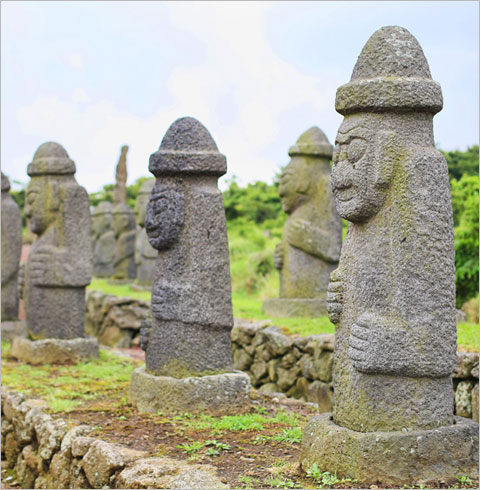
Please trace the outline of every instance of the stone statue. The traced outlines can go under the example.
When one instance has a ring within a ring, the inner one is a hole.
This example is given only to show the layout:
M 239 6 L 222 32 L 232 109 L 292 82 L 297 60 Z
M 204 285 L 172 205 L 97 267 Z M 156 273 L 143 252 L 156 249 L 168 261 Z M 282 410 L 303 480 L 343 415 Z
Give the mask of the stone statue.
M 332 187 L 338 213 L 349 222 L 338 269 L 331 274 L 328 297 L 330 319 L 336 326 L 333 420 L 330 414 L 315 418 L 306 426 L 302 448 L 302 465 L 304 469 L 315 462 L 324 470 L 366 481 L 399 484 L 413 481 L 452 477 L 459 474 L 478 475 L 478 425 L 453 417 L 452 376 L 456 363 L 455 278 L 453 223 L 447 166 L 444 157 L 434 146 L 433 115 L 441 110 L 443 103 L 440 85 L 432 80 L 427 62 L 419 43 L 408 31 L 400 27 L 384 27 L 373 34 L 360 54 L 350 81 L 337 90 L 336 110 L 345 117 L 338 131 L 333 158 Z
M 134 254 L 135 252 L 135 242 L 136 232 L 135 215 L 128 205 L 124 204 L 120 204 L 115 207 L 113 212 L 114 224 L 114 228 L 116 239 L 116 243 L 114 265 L 114 279 L 123 280 L 136 278 L 136 267 Z
M 115 234 L 113 230 L 113 206 L 110 202 L 104 201 L 97 205 L 91 214 L 93 241 L 93 253 L 94 267 L 93 272 L 95 277 L 112 277 L 114 270 L 113 266 L 115 255 L 115 247 L 116 245 Z
M 122 204 L 126 204 L 127 200 L 126 182 L 127 180 L 127 168 L 126 157 L 129 148 L 127 144 L 121 147 L 121 153 L 116 169 L 116 181 L 114 191 L 114 205 Z
M 149 243 L 145 227 L 146 210 L 152 189 L 155 183 L 155 179 L 149 179 L 144 182 L 140 189 L 136 200 L 135 207 L 136 220 L 138 227 L 136 236 L 135 251 L 135 262 L 137 266 L 137 280 L 140 285 L 145 286 L 151 286 L 153 282 L 155 270 L 155 264 L 158 253 Z
M 188 117 L 176 120 L 167 131 L 157 152 L 151 154 L 149 168 L 156 178 L 146 212 L 145 227 L 151 245 L 158 251 L 151 303 L 152 324 L 143 326 L 141 343 L 146 351 L 146 369 L 140 368 L 133 373 L 129 399 L 142 411 L 171 410 L 228 410 L 246 403 L 251 384 L 246 373 L 233 372 L 232 359 L 231 330 L 233 325 L 229 255 L 225 214 L 222 196 L 217 187 L 217 179 L 226 172 L 226 157 L 221 154 L 208 130 L 195 119 Z
M 330 273 L 337 267 L 341 249 L 342 233 L 341 219 L 334 207 L 330 185 L 330 162 L 332 154 L 332 148 L 323 132 L 318 127 L 312 127 L 301 135 L 296 144 L 289 149 L 291 160 L 282 173 L 279 186 L 279 191 L 284 212 L 290 215 L 285 225 L 281 242 L 277 246 L 275 252 L 275 266 L 280 272 L 280 298 L 267 300 L 264 304 L 264 310 L 268 315 L 280 317 L 291 316 L 305 316 L 312 317 L 326 314 L 326 294 Z
M 17 285 L 22 244 L 22 220 L 20 210 L 18 206 L 9 193 L 10 187 L 10 183 L 7 177 L 2 172 L 1 175 L 1 317 L 2 321 L 14 320 L 18 320 L 18 309 L 19 301 Z
M 90 219 L 88 195 L 83 187 L 79 186 L 74 177 L 75 165 L 63 147 L 56 143 L 48 142 L 39 147 L 27 169 L 27 173 L 31 178 L 26 191 L 25 214 L 29 221 L 30 228 L 37 236 L 37 240 L 33 243 L 26 266 L 24 292 L 26 321 L 29 334 L 33 339 L 50 338 L 67 339 L 84 337 L 85 299 L 85 288 L 90 282 L 92 274 L 92 255 L 90 233 Z

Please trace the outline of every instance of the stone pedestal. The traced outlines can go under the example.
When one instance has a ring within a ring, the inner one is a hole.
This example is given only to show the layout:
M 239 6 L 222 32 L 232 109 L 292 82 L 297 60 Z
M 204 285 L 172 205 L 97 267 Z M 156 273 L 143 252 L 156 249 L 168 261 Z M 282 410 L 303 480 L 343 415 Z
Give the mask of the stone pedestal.
M 129 400 L 141 412 L 154 413 L 158 411 L 174 413 L 207 411 L 211 413 L 226 413 L 240 410 L 248 405 L 251 386 L 249 376 L 241 371 L 235 371 L 226 373 L 196 377 L 176 378 L 165 376 L 156 376 L 148 373 L 142 366 L 133 372 L 129 395 Z
M 263 304 L 264 313 L 272 317 L 315 317 L 327 315 L 326 297 L 322 298 L 280 298 L 268 299 Z
M 27 335 L 26 323 L 22 319 L 17 321 L 7 321 L 1 322 L 1 341 L 12 341 L 14 337 L 26 337 Z
M 97 339 L 92 337 L 85 338 L 63 339 L 55 339 L 51 338 L 42 340 L 36 340 L 32 341 L 25 338 L 15 337 L 13 340 L 10 355 L 21 361 L 34 365 L 47 364 L 72 364 L 88 360 L 90 358 L 98 358 L 99 354 L 99 348 Z
M 300 456 L 302 468 L 306 470 L 316 463 L 321 470 L 358 480 L 363 483 L 378 483 L 392 485 L 400 485 L 437 479 L 440 475 L 443 479 L 456 478 L 462 475 L 478 478 L 478 424 L 469 419 L 455 416 L 453 425 L 440 427 L 436 429 L 426 430 L 379 432 L 358 432 L 335 424 L 331 412 L 310 419 L 304 431 Z

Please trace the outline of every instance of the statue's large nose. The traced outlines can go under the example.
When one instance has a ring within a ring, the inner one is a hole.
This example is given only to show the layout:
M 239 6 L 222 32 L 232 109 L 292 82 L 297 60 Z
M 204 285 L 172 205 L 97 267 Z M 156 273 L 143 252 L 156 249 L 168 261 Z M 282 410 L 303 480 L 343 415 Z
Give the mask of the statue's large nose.
M 353 169 L 347 160 L 343 160 L 336 163 L 332 171 L 331 180 L 333 189 L 339 189 L 339 190 L 347 188 L 351 186 L 353 182 Z

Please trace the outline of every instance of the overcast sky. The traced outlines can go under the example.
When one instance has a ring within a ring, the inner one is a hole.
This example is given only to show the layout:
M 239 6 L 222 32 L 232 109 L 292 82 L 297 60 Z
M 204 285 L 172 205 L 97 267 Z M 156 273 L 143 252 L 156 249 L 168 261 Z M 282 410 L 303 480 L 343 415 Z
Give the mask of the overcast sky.
M 61 143 L 77 165 L 77 181 L 91 192 L 114 180 L 115 167 L 123 144 L 128 144 L 128 184 L 140 176 L 148 175 L 148 157 L 157 149 L 166 130 L 174 120 L 185 115 L 196 117 L 209 129 L 221 152 L 227 156 L 227 179 L 235 175 L 242 184 L 260 179 L 270 182 L 280 167 L 288 162 L 288 149 L 303 131 L 317 124 L 332 142 L 342 118 L 334 109 L 336 87 L 349 81 L 354 64 L 364 44 L 375 30 L 386 25 L 403 25 L 418 39 L 425 53 L 434 79 L 442 85 L 445 108 L 434 118 L 435 140 L 442 150 L 464 149 L 479 142 L 479 5 L 477 1 L 375 2 L 288 2 L 142 2 L 138 1 L 78 2 L 1 2 L 1 150 L 2 170 L 12 179 L 27 183 L 26 167 L 38 146 L 47 140 Z

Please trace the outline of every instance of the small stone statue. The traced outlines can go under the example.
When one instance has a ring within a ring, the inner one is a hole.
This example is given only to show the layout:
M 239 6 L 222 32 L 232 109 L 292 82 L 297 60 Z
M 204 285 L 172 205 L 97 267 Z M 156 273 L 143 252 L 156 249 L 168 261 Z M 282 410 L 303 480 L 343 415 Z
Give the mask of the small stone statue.
M 137 279 L 139 285 L 152 287 L 155 270 L 155 264 L 158 253 L 149 243 L 145 227 L 146 210 L 152 189 L 155 183 L 155 179 L 149 179 L 144 182 L 140 189 L 136 200 L 135 207 L 136 220 L 138 227 L 136 236 L 135 251 L 135 262 L 137 266 Z
M 114 222 L 114 228 L 116 239 L 116 243 L 114 265 L 114 279 L 121 280 L 136 279 L 136 267 L 134 254 L 135 252 L 135 242 L 136 232 L 135 215 L 128 205 L 124 204 L 120 204 L 115 207 L 113 212 Z
M 115 238 L 115 234 L 113 230 L 113 206 L 110 202 L 104 201 L 95 207 L 91 215 L 93 240 L 94 276 L 99 277 L 112 277 L 114 271 L 113 262 L 114 264 L 116 242 Z
M 10 187 L 10 183 L 7 177 L 2 172 L 1 175 L 1 317 L 2 321 L 14 320 L 18 320 L 18 308 L 19 304 L 18 289 L 17 285 L 22 244 L 22 220 L 20 210 L 18 206 L 9 193 Z
M 127 200 L 126 182 L 127 180 L 127 165 L 126 161 L 127 153 L 129 148 L 127 144 L 121 147 L 121 154 L 118 161 L 116 169 L 116 181 L 114 191 L 114 205 L 122 204 L 126 204 Z
M 279 191 L 284 212 L 290 215 L 284 227 L 282 240 L 277 246 L 275 252 L 275 266 L 280 272 L 280 298 L 267 300 L 264 304 L 264 310 L 268 315 L 280 317 L 289 316 L 303 316 L 312 317 L 326 314 L 326 293 L 330 273 L 337 267 L 341 249 L 342 231 L 341 219 L 334 207 L 332 193 L 330 187 L 330 162 L 332 154 L 332 148 L 323 132 L 318 127 L 312 127 L 301 135 L 296 144 L 289 149 L 291 160 L 282 173 L 279 186 Z
M 251 387 L 249 378 L 245 373 L 233 372 L 231 334 L 233 323 L 228 245 L 225 214 L 222 196 L 217 187 L 217 179 L 226 172 L 226 157 L 221 154 L 208 130 L 195 119 L 187 117 L 176 120 L 167 131 L 157 152 L 151 154 L 149 169 L 156 178 L 147 209 L 145 226 L 150 244 L 158 251 L 151 303 L 152 323 L 146 318 L 142 326 L 141 343 L 146 352 L 146 369 L 140 368 L 134 371 L 130 391 L 130 400 L 142 411 L 166 410 L 170 411 L 201 410 L 228 411 L 246 405 Z
M 29 334 L 34 339 L 49 338 L 68 339 L 84 337 L 85 303 L 85 288 L 90 282 L 92 274 L 92 255 L 90 233 L 90 219 L 88 195 L 83 187 L 79 186 L 74 177 L 76 169 L 74 164 L 63 147 L 56 143 L 48 142 L 39 147 L 27 169 L 27 173 L 31 178 L 26 191 L 25 214 L 29 220 L 30 228 L 37 236 L 37 240 L 33 243 L 25 269 L 24 294 L 26 321 Z
M 383 27 L 373 34 L 363 49 L 354 68 L 351 81 L 337 90 L 336 110 L 344 116 L 336 138 L 332 174 L 332 187 L 338 213 L 349 222 L 338 269 L 331 274 L 328 297 L 330 320 L 336 324 L 333 413 L 312 419 L 304 430 L 301 460 L 304 469 L 316 463 L 324 470 L 368 482 L 395 484 L 465 475 L 478 477 L 478 425 L 468 419 L 454 418 L 451 375 L 456 365 L 455 262 L 452 213 L 447 165 L 443 156 L 434 146 L 433 115 L 441 110 L 443 103 L 440 85 L 432 80 L 427 62 L 418 41 L 405 28 Z

